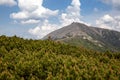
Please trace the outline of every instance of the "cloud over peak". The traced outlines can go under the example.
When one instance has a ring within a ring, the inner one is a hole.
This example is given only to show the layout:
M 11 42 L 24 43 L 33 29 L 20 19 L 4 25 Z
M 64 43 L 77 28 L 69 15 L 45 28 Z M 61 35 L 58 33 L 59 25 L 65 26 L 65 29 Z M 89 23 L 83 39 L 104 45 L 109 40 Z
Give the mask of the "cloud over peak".
M 72 0 L 70 5 L 68 5 L 64 11 L 56 10 L 52 10 L 43 6 L 42 3 L 43 5 L 43 0 L 18 0 L 18 6 L 20 9 L 20 11 L 12 13 L 11 15 L 10 13 L 10 18 L 14 19 L 17 23 L 18 20 L 18 24 L 20 21 L 20 23 L 25 25 L 26 24 L 34 24 L 38 25 L 36 26 L 35 27 L 28 30 L 29 33 L 34 36 L 37 36 L 37 38 L 41 38 L 47 34 L 59 28 L 63 27 L 72 23 L 73 22 L 78 22 L 85 23 L 81 21 L 81 11 L 80 7 L 81 5 L 80 0 Z M 52 23 L 52 21 L 55 17 L 56 20 L 57 21 Z
M 62 20 L 60 20 L 63 25 L 62 26 L 68 25 L 69 24 L 73 22 L 81 22 L 80 17 L 81 19 L 80 10 L 80 6 L 81 4 L 79 0 L 72 0 L 71 5 L 67 7 L 66 11 L 63 13 L 62 12 L 60 19 Z
M 80 11 L 80 6 L 81 4 L 79 0 L 72 0 L 71 5 L 68 6 L 64 12 L 60 13 L 59 12 L 59 16 L 58 14 L 56 18 L 59 20 L 57 22 L 60 24 L 56 24 L 50 23 L 49 19 L 44 20 L 42 25 L 38 25 L 38 26 L 34 28 L 29 30 L 29 33 L 33 34 L 31 35 L 35 35 L 38 37 L 36 38 L 41 38 L 52 31 L 53 31 L 61 27 L 63 27 L 72 23 L 73 22 L 83 22 L 79 19 L 81 18 Z

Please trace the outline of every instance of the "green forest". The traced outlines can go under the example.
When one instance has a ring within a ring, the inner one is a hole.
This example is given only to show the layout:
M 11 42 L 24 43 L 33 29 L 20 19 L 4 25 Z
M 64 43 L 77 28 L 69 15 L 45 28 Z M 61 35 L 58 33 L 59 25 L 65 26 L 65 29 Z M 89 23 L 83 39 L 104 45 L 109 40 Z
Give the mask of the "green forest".
M 0 36 L 0 80 L 120 80 L 120 52 L 112 52 L 108 51 L 104 52 L 99 52 L 92 50 L 86 49 L 83 47 L 74 46 L 63 43 L 59 41 L 53 41 L 49 39 L 47 40 L 39 40 L 25 39 L 14 36 L 13 37 L 9 37 L 2 35 L 4 36 Z

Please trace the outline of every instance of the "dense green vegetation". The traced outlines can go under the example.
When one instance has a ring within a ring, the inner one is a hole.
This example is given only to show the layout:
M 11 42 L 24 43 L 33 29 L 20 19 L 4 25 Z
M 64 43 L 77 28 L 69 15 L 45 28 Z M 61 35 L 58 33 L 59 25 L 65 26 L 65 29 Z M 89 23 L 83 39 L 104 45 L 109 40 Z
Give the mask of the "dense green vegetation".
M 30 40 L 19 38 L 15 36 L 12 37 L 0 36 L 0 80 L 89 80 L 87 79 L 96 80 L 120 80 L 120 53 L 112 53 L 108 51 L 107 51 L 104 53 L 102 53 L 90 50 L 85 49 L 81 47 L 78 47 L 64 44 L 60 42 L 56 42 L 49 40 L 43 40 L 45 41 L 39 40 Z

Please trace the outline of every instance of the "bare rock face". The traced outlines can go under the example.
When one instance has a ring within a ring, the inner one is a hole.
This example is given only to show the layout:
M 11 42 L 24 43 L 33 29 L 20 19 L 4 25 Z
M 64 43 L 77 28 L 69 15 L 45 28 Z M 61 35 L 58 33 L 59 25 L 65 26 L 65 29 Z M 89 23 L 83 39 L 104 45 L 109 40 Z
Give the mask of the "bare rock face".
M 73 45 L 77 45 L 82 44 L 80 45 L 85 46 L 87 47 L 88 43 L 90 48 L 92 47 L 94 48 L 99 47 L 98 49 L 102 48 L 104 49 L 108 49 L 113 51 L 117 51 L 119 50 L 120 52 L 120 32 L 115 31 L 106 29 L 99 28 L 88 26 L 84 24 L 80 23 L 77 23 L 73 22 L 73 23 L 69 25 L 57 30 L 50 33 L 43 38 L 43 39 L 47 39 L 50 35 L 51 39 L 55 40 L 59 40 L 63 41 L 67 43 L 72 43 L 70 44 L 76 43 Z

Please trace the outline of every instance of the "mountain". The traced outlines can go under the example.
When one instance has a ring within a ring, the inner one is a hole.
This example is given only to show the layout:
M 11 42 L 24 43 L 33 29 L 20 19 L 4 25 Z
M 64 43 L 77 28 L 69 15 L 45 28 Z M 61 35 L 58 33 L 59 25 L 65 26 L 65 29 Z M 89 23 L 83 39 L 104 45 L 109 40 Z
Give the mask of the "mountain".
M 115 51 L 119 51 L 120 49 L 120 32 L 115 31 L 106 29 L 98 28 L 90 26 L 85 25 L 85 24 L 73 22 L 73 23 L 69 25 L 57 30 L 50 33 L 43 38 L 44 39 L 48 39 L 49 36 L 52 40 L 62 41 L 66 43 L 74 45 L 81 46 L 91 49 L 102 51 L 107 50 Z

